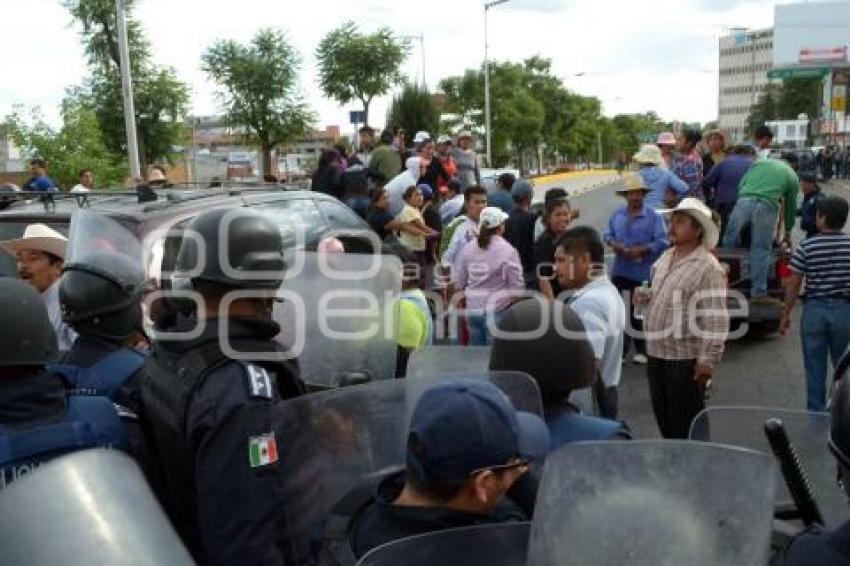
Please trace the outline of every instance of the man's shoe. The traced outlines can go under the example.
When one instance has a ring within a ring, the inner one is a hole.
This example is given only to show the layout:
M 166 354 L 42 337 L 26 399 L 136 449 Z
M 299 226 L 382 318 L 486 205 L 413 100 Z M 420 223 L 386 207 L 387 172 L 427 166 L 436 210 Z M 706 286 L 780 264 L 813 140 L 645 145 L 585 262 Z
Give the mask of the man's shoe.
M 648 362 L 646 355 L 638 353 L 634 355 L 633 360 L 634 363 L 640 365 L 646 365 Z

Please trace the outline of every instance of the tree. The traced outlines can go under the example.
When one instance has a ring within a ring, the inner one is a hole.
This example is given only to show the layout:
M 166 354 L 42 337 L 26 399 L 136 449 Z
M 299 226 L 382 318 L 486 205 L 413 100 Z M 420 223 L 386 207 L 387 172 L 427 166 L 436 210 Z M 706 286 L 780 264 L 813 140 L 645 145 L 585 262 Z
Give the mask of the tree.
M 796 119 L 801 112 L 811 118 L 817 117 L 820 111 L 821 95 L 821 79 L 786 79 L 782 84 L 777 103 L 777 113 L 778 119 Z
M 399 95 L 394 97 L 387 116 L 387 125 L 397 126 L 404 129 L 407 137 L 406 142 L 411 143 L 415 132 L 423 130 L 435 135 L 440 129 L 440 112 L 432 94 L 424 87 L 414 83 L 407 82 Z
M 769 121 L 777 119 L 778 115 L 778 109 L 777 104 L 781 89 L 780 85 L 768 85 L 765 92 L 760 97 L 755 105 L 751 107 L 750 112 L 746 120 L 745 127 L 748 134 L 752 135 L 755 131 L 755 129 Z
M 348 21 L 338 28 L 330 32 L 319 44 L 316 55 L 319 64 L 320 86 L 327 96 L 338 101 L 342 104 L 346 104 L 353 100 L 358 100 L 362 103 L 365 116 L 365 123 L 368 124 L 369 108 L 374 97 L 386 94 L 393 85 L 402 84 L 404 79 L 400 69 L 410 50 L 409 40 L 397 36 L 388 28 L 384 27 L 372 34 L 361 34 L 354 22 Z
M 278 174 L 272 167 L 271 152 L 279 144 L 290 142 L 308 131 L 314 121 L 314 116 L 296 90 L 297 75 L 300 63 L 297 52 L 288 42 L 282 32 L 266 29 L 258 32 L 248 45 L 243 45 L 231 40 L 219 40 L 202 55 L 202 67 L 214 81 L 223 87 L 217 95 L 232 125 L 247 128 L 250 138 L 259 143 L 263 157 L 263 175 Z
M 31 157 L 40 157 L 48 162 L 51 176 L 62 186 L 67 188 L 77 183 L 79 170 L 91 169 L 99 186 L 113 186 L 122 182 L 126 174 L 126 169 L 121 159 L 107 148 L 102 137 L 95 111 L 87 101 L 72 94 L 63 100 L 61 113 L 63 124 L 60 130 L 56 131 L 45 123 L 38 109 L 33 110 L 29 121 L 25 120 L 20 111 L 6 118 L 6 125 L 16 143 Z
M 183 142 L 183 126 L 189 101 L 188 87 L 176 78 L 176 71 L 169 67 L 156 66 L 149 58 L 150 47 L 132 13 L 133 0 L 125 0 L 131 72 L 133 76 L 135 109 L 140 159 L 143 166 L 161 159 L 171 159 L 173 147 Z M 92 74 L 76 92 L 78 96 L 87 96 L 96 114 L 107 147 L 114 153 L 126 153 L 126 140 L 120 74 L 120 65 L 114 0 L 64 0 L 63 4 L 82 28 L 81 37 L 85 45 L 85 52 Z

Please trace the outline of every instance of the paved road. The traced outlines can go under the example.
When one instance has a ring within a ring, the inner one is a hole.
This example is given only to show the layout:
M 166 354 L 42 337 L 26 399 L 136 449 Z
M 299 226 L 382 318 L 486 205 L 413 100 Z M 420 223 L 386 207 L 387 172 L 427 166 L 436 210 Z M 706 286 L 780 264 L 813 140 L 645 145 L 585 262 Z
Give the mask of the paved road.
M 728 343 L 723 362 L 717 373 L 710 403 L 721 405 L 761 405 L 805 409 L 805 391 L 797 319 L 788 337 L 782 338 L 777 333 L 762 338 L 752 336 Z M 655 437 L 659 435 L 652 412 L 644 366 L 626 365 L 623 371 L 620 390 L 620 415 L 639 438 Z M 603 231 L 612 211 L 625 201 L 615 194 L 616 184 L 593 189 L 571 198 L 571 204 L 581 210 L 581 216 L 575 224 L 588 225 Z M 542 186 L 543 192 L 549 186 Z

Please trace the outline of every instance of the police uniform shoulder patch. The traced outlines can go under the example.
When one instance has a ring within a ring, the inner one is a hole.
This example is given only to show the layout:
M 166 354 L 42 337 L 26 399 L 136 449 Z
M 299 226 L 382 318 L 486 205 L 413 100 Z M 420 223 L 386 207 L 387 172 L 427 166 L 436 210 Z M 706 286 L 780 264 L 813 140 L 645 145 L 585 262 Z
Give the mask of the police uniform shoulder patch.
M 273 399 L 272 379 L 268 371 L 263 367 L 248 363 L 244 365 L 246 374 L 249 397 L 258 398 Z

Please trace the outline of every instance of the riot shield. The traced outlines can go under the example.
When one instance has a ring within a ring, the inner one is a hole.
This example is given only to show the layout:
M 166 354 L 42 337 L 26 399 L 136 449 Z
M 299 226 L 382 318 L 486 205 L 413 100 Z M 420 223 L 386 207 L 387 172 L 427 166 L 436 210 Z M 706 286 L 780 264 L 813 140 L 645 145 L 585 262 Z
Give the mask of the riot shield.
M 394 304 L 401 289 L 402 266 L 397 258 L 383 255 L 332 253 L 322 254 L 298 251 L 287 255 L 287 271 L 278 296 L 283 300 L 276 306 L 274 316 L 283 329 L 277 339 L 299 358 L 301 377 L 308 386 L 319 389 L 393 378 L 395 374 L 396 348 L 393 333 Z
M 73 212 L 70 223 L 68 241 L 65 259 L 65 264 L 84 263 L 87 255 L 99 252 L 104 252 L 125 255 L 142 265 L 144 260 L 142 245 L 137 235 L 128 228 L 108 216 L 86 209 L 78 209 Z
M 285 484 L 285 509 L 289 539 L 299 563 L 309 563 L 324 533 L 325 523 L 333 507 L 348 493 L 372 477 L 404 465 L 409 419 L 406 406 L 413 407 L 425 389 L 410 379 L 400 380 L 392 379 L 318 392 L 281 403 L 275 412 L 275 427 L 281 443 L 280 473 Z M 516 405 L 528 407 L 539 401 L 539 394 L 530 379 L 523 374 L 504 372 L 493 380 L 487 375 L 464 375 L 465 377 L 489 380 L 503 388 Z M 425 377 L 421 383 L 436 384 L 441 380 Z
M 768 555 L 773 511 L 774 477 L 770 472 L 771 462 L 767 455 L 745 449 L 683 441 L 574 442 L 549 455 L 545 464 L 531 530 L 528 565 L 551 566 L 566 564 L 627 564 L 631 566 L 664 566 L 668 565 L 711 566 L 719 564 L 765 565 Z
M 711 407 L 699 413 L 692 423 L 690 434 L 691 439 L 744 447 L 772 454 L 764 432 L 764 424 L 768 419 L 777 418 L 782 421 L 806 471 L 813 494 L 820 508 L 827 525 L 836 526 L 850 518 L 845 498 L 836 484 L 836 463 L 827 446 L 830 423 L 830 414 L 760 407 L 731 407 Z M 793 501 L 777 464 L 773 465 L 777 483 L 777 503 Z
M 481 373 L 488 371 L 491 347 L 487 346 L 431 346 L 418 349 L 411 354 L 407 368 L 407 377 L 414 377 L 422 375 L 432 375 L 455 374 L 467 372 Z
M 189 565 L 193 562 L 150 489 L 143 475 L 133 460 L 121 452 L 100 449 L 77 452 L 52 460 L 0 492 L 0 552 L 4 564 L 62 564 L 68 566 L 88 566 L 93 564 L 128 565 Z
M 510 398 L 516 410 L 532 413 L 542 417 L 543 413 L 542 398 L 537 384 L 532 377 L 523 372 L 507 371 L 477 371 L 466 373 L 432 374 L 422 374 L 406 378 L 408 395 L 407 417 L 408 421 L 416 402 L 423 392 L 445 380 L 460 378 L 482 379 L 491 382 L 504 392 Z
M 481 525 L 445 530 L 398 540 L 374 549 L 367 554 L 358 562 L 358 566 L 394 566 L 402 564 L 409 566 L 462 566 L 475 565 L 498 566 L 515 566 L 525 564 L 530 527 L 530 523 L 521 522 L 489 525 Z

